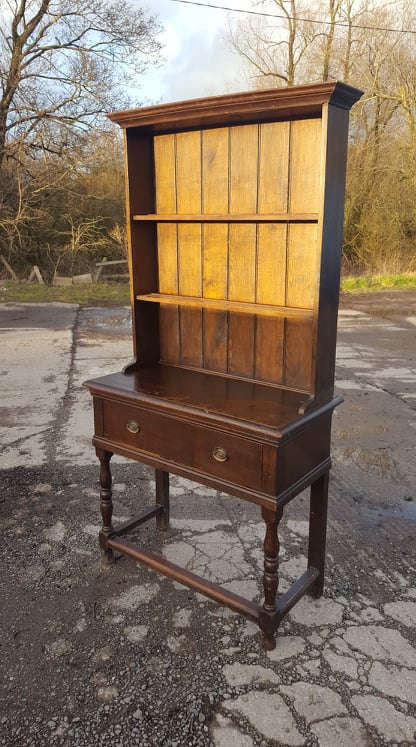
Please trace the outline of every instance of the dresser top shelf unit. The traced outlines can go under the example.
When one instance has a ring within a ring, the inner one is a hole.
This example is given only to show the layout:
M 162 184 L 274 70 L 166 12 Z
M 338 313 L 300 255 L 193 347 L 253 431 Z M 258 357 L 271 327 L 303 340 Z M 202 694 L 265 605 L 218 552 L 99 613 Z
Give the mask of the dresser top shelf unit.
M 343 83 L 332 82 L 288 88 L 233 94 L 143 108 L 109 115 L 125 130 L 129 243 L 135 367 L 139 368 L 166 364 L 235 378 L 306 393 L 309 408 L 328 402 L 333 398 L 333 387 L 348 120 L 349 110 L 360 93 Z

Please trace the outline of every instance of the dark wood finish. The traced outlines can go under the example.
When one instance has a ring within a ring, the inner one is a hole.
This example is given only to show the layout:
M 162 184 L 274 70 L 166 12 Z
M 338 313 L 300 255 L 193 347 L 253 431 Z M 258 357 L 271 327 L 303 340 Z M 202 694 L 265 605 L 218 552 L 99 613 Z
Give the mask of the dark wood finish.
M 100 507 L 102 519 L 102 527 L 99 536 L 99 540 L 103 555 L 103 562 L 110 565 L 114 559 L 112 550 L 108 548 L 108 538 L 113 534 L 112 515 L 113 511 L 112 494 L 112 478 L 110 466 L 110 460 L 114 453 L 97 447 L 95 451 L 100 462 Z
M 313 567 L 319 571 L 319 575 L 310 591 L 313 596 L 318 597 L 322 595 L 324 586 L 325 558 L 327 518 L 328 498 L 328 489 L 329 473 L 325 472 L 320 478 L 311 485 L 310 498 L 309 537 L 308 562 L 308 567 Z
M 258 623 L 266 650 L 275 647 L 275 633 L 283 617 L 306 592 L 319 596 L 323 591 L 332 412 L 341 401 L 333 392 L 348 120 L 348 111 L 361 93 L 339 82 L 237 94 L 139 109 L 109 116 L 125 129 L 126 182 L 134 360 L 123 372 L 85 382 L 94 397 L 94 443 L 100 463 L 102 529 L 99 536 L 105 562 L 111 562 L 114 551 L 125 554 L 209 597 Z M 265 522 L 263 600 L 260 606 L 138 547 L 122 536 L 154 517 L 158 528 L 166 531 L 169 521 L 169 472 L 184 476 L 259 505 Z M 284 506 L 306 488 L 311 490 L 308 568 L 286 593 L 278 595 L 279 538 L 278 529 Z M 113 528 L 110 461 L 113 452 L 156 468 L 156 505 Z
M 156 522 L 158 529 L 165 531 L 168 529 L 169 523 L 170 502 L 169 497 L 169 473 L 158 469 L 155 470 L 156 494 L 156 500 L 158 512 Z
M 264 574 L 263 579 L 264 597 L 262 621 L 263 638 L 262 642 L 264 650 L 273 650 L 275 646 L 273 620 L 276 610 L 276 600 L 279 582 L 278 570 L 279 564 L 279 551 L 280 545 L 278 535 L 278 526 L 283 514 L 283 509 L 279 508 L 278 512 L 263 508 L 262 511 L 262 516 L 266 524 L 266 532 L 264 542 Z

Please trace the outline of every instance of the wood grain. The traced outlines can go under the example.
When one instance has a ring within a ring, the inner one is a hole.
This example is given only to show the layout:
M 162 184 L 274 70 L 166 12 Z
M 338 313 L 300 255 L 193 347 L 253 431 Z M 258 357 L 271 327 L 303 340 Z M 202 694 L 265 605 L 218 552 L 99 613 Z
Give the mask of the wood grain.
M 176 134 L 176 165 L 177 209 L 179 213 L 201 212 L 201 131 L 193 131 Z M 197 224 L 179 224 L 178 229 L 178 281 L 180 294 L 202 296 L 202 243 L 201 226 Z M 186 365 L 202 366 L 203 361 L 202 340 L 202 309 L 180 308 L 180 324 L 181 362 Z
M 156 188 L 156 212 L 176 212 L 177 208 L 176 185 L 176 147 L 175 138 L 173 134 L 154 137 L 154 161 Z M 158 258 L 159 290 L 162 293 L 174 294 L 179 292 L 178 275 L 178 268 L 177 227 L 173 224 L 157 224 Z M 160 334 L 160 354 L 161 360 L 178 363 L 180 359 L 179 308 L 161 306 L 159 312 Z
M 220 128 L 203 132 L 202 139 L 202 207 L 205 214 L 219 213 L 228 213 L 229 203 L 229 128 Z M 226 299 L 228 283 L 228 225 L 220 223 L 203 225 L 203 297 L 207 299 Z M 203 312 L 203 343 L 204 365 L 207 369 L 222 372 L 227 371 L 228 353 L 228 319 L 227 312 L 205 308 Z
M 230 129 L 230 212 L 235 213 L 256 212 L 258 201 L 258 125 L 248 125 Z M 256 272 L 256 225 L 231 224 L 229 231 L 229 272 L 228 295 L 229 300 L 255 302 Z M 237 375 L 254 377 L 254 350 L 255 318 L 229 313 L 229 338 L 228 371 Z

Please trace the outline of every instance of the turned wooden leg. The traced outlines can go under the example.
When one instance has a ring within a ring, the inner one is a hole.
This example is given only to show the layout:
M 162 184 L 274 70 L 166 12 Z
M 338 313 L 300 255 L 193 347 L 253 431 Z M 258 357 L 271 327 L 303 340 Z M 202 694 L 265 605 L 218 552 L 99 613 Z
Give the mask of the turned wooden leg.
M 156 503 L 162 506 L 163 512 L 156 517 L 156 525 L 158 529 L 167 530 L 169 523 L 169 473 L 162 470 L 155 469 L 156 487 Z
M 278 575 L 279 555 L 279 549 L 280 545 L 278 535 L 278 526 L 283 514 L 283 509 L 281 508 L 275 511 L 262 507 L 262 516 L 266 524 L 266 531 L 264 543 L 264 574 L 263 579 L 264 595 L 263 614 L 261 617 L 261 625 L 263 633 L 262 644 L 263 648 L 267 650 L 273 650 L 276 644 L 274 636 L 273 617 L 276 610 L 276 601 L 279 579 Z
M 313 567 L 319 570 L 319 575 L 309 592 L 313 596 L 318 597 L 322 595 L 324 584 L 327 517 L 328 495 L 329 472 L 327 472 L 311 485 L 310 494 L 309 542 L 308 555 L 308 567 Z
M 105 450 L 96 448 L 96 453 L 100 463 L 100 507 L 102 519 L 102 527 L 99 536 L 99 540 L 102 551 L 102 559 L 104 564 L 111 564 L 114 560 L 114 556 L 112 550 L 108 548 L 107 543 L 109 536 L 113 533 L 112 516 L 113 511 L 112 494 L 112 479 L 110 467 L 110 461 L 113 453 Z

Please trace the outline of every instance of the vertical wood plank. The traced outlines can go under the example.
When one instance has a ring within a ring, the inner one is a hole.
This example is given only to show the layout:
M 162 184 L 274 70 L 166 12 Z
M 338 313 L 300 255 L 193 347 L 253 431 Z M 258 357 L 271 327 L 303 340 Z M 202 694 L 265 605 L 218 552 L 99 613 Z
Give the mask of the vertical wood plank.
M 163 135 L 154 137 L 155 178 L 156 182 L 156 212 L 163 213 L 175 213 L 177 209 L 176 182 L 176 174 L 175 135 Z M 175 225 L 169 224 L 157 224 L 158 252 L 159 292 L 176 294 L 179 292 L 177 254 L 177 229 Z M 179 307 L 165 306 L 161 305 L 159 313 L 160 337 L 160 352 L 161 360 L 173 363 L 180 363 L 179 317 Z
M 313 354 L 314 332 L 313 322 L 309 320 L 288 320 L 286 322 L 285 347 L 285 379 L 284 383 L 289 387 L 307 391 L 311 391 L 312 366 Z
M 178 213 L 201 213 L 201 131 L 190 131 L 176 134 L 176 163 L 177 209 Z M 200 297 L 202 293 L 202 240 L 200 224 L 178 224 L 178 282 L 180 294 Z M 188 309 L 183 306 L 180 310 L 180 327 L 181 361 L 185 365 L 201 367 L 203 363 L 202 346 L 202 309 Z
M 315 308 L 319 286 L 320 258 L 318 251 L 317 230 L 317 224 L 291 224 L 288 229 L 288 257 L 287 280 L 287 306 L 303 308 Z
M 289 146 L 290 122 L 277 122 L 260 124 L 259 163 L 259 180 L 258 213 L 286 212 L 288 208 L 289 168 Z
M 288 212 L 289 171 L 289 152 L 290 122 L 277 122 L 260 125 L 259 182 L 259 196 L 258 213 Z M 285 304 L 286 286 L 286 256 L 287 226 L 279 224 L 258 224 L 257 274 L 256 300 L 260 303 Z M 279 384 L 283 383 L 284 367 L 284 320 L 258 316 L 256 322 L 255 362 L 255 378 Z
M 258 145 L 259 133 L 257 125 L 245 125 L 245 126 L 230 128 L 230 213 L 235 214 L 256 213 L 258 202 Z M 256 283 L 256 226 L 248 224 L 231 224 L 229 231 L 229 267 L 228 300 L 255 301 Z M 254 352 L 255 320 L 254 316 L 229 313 L 229 336 L 228 371 L 234 375 L 254 377 Z
M 208 214 L 227 214 L 229 205 L 229 128 L 224 128 L 203 131 L 202 136 L 202 211 Z M 227 299 L 228 255 L 228 225 L 218 224 L 206 224 L 203 229 L 203 297 Z M 219 372 L 227 371 L 228 316 L 226 312 L 203 310 L 203 351 L 205 368 Z
M 291 123 L 290 166 L 289 209 L 292 212 L 319 212 L 321 193 L 321 172 L 322 122 L 320 118 L 314 119 L 296 120 Z

